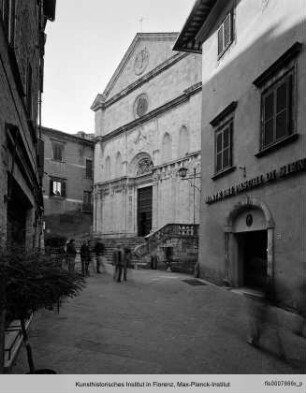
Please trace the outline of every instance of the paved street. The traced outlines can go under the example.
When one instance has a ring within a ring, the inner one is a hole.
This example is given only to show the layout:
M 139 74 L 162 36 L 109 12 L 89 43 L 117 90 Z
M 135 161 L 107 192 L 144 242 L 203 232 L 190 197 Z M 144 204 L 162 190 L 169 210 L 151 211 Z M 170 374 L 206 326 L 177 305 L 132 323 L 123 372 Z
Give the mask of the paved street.
M 278 319 L 281 323 L 281 335 L 289 361 L 281 361 L 276 355 L 277 350 L 272 330 L 268 329 L 264 342 L 265 351 L 258 350 L 248 345 L 246 341 L 248 334 L 248 321 L 244 296 L 229 291 L 211 284 L 192 286 L 183 281 L 194 277 L 169 272 L 146 270 L 131 270 L 127 282 L 119 283 L 112 281 L 112 266 L 107 265 L 108 275 L 92 274 L 85 289 L 78 298 L 65 301 L 58 316 L 55 312 L 45 311 L 35 316 L 30 332 L 35 363 L 37 368 L 51 368 L 62 374 L 218 374 L 259 374 L 304 373 L 306 340 L 292 334 L 294 315 L 277 309 Z M 28 371 L 25 359 L 25 352 L 22 347 L 18 361 L 12 372 L 23 373 Z

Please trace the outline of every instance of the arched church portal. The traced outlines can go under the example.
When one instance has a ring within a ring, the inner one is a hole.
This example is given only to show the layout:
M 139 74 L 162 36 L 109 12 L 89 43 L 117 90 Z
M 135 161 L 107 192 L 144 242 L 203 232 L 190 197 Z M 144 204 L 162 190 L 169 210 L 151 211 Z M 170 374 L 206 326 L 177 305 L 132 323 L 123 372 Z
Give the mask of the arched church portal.
M 152 226 L 153 195 L 152 176 L 153 162 L 149 154 L 145 153 L 139 153 L 132 161 L 130 167 L 131 172 L 135 178 L 135 182 L 137 193 L 137 235 L 143 237 L 150 233 Z
M 232 285 L 238 287 L 245 287 L 255 289 L 260 289 L 264 284 L 267 277 L 273 277 L 273 241 L 274 223 L 270 212 L 266 205 L 261 202 L 254 199 L 248 198 L 248 200 L 237 205 L 235 207 L 229 215 L 227 219 L 225 234 L 228 278 Z

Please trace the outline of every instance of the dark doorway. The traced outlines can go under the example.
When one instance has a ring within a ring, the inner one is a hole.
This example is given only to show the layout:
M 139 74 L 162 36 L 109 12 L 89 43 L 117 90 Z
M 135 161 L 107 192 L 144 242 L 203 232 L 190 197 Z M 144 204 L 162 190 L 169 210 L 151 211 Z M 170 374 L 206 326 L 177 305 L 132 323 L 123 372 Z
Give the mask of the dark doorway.
M 24 248 L 26 241 L 26 226 L 28 210 L 32 207 L 26 196 L 21 189 L 15 180 L 12 177 L 8 179 L 8 183 L 9 195 L 7 209 L 7 246 L 15 248 Z
M 145 236 L 151 232 L 152 226 L 152 187 L 147 187 L 138 189 L 137 208 L 138 233 L 138 236 Z
M 265 285 L 265 281 L 267 274 L 267 231 L 255 231 L 245 233 L 237 234 L 241 272 L 241 277 L 242 285 L 252 288 L 261 288 Z

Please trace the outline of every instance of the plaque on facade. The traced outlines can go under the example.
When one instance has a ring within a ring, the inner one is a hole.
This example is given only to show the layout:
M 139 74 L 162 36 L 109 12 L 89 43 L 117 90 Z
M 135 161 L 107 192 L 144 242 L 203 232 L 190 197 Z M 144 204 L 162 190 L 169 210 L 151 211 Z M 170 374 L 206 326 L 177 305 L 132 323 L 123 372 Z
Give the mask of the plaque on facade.
M 136 174 L 137 176 L 144 175 L 144 174 L 152 172 L 153 167 L 153 163 L 151 159 L 146 157 L 146 158 L 141 159 L 138 163 L 137 172 Z
M 137 53 L 134 64 L 134 71 L 136 75 L 139 75 L 143 73 L 146 68 L 148 64 L 149 58 L 149 53 L 146 47 L 145 47 Z
M 246 224 L 248 227 L 252 226 L 253 222 L 253 216 L 250 214 L 249 213 L 246 217 Z
M 135 117 L 140 117 L 146 114 L 146 113 L 148 109 L 148 99 L 146 94 L 142 94 L 136 98 L 134 105 L 134 111 Z

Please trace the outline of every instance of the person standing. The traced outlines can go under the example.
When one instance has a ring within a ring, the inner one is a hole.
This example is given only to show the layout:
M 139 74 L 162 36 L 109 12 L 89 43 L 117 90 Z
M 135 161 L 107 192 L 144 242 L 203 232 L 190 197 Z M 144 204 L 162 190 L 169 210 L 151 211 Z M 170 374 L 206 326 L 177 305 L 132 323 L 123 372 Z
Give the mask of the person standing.
M 300 279 L 297 285 L 297 311 L 298 309 L 299 318 L 297 322 L 297 325 L 294 331 L 298 336 L 306 338 L 306 263 L 303 263 L 302 268 L 300 274 Z
M 82 268 L 82 274 L 84 277 L 89 275 L 89 264 L 91 260 L 90 249 L 90 242 L 88 241 L 84 241 L 81 247 L 80 252 Z
M 96 272 L 99 274 L 101 274 L 101 268 L 103 269 L 103 273 L 106 273 L 106 268 L 103 261 L 104 249 L 104 245 L 101 241 L 100 239 L 96 242 L 94 250 L 96 257 Z
M 131 264 L 131 260 L 132 254 L 130 248 L 124 248 L 123 263 L 123 277 L 124 281 L 127 281 L 127 270 L 130 266 Z
M 69 273 L 73 274 L 75 271 L 75 258 L 77 253 L 75 245 L 75 240 L 73 239 L 71 239 L 67 245 L 67 252 L 66 250 L 67 257 L 68 269 Z
M 271 277 L 266 276 L 262 276 L 261 285 L 255 296 L 251 296 L 249 300 L 250 326 L 250 336 L 247 341 L 247 343 L 257 348 L 261 347 L 260 341 L 265 331 L 269 328 L 274 331 L 274 337 L 276 338 L 278 354 L 281 359 L 286 359 L 286 356 L 279 331 L 278 321 L 276 316 L 273 312 L 271 308 L 276 305 L 276 297 L 274 285 Z
M 118 282 L 121 282 L 122 270 L 122 269 L 124 265 L 125 255 L 123 247 L 120 245 L 118 245 L 114 252 L 113 257 L 113 263 L 115 268 L 114 270 L 114 274 L 113 278 Z

